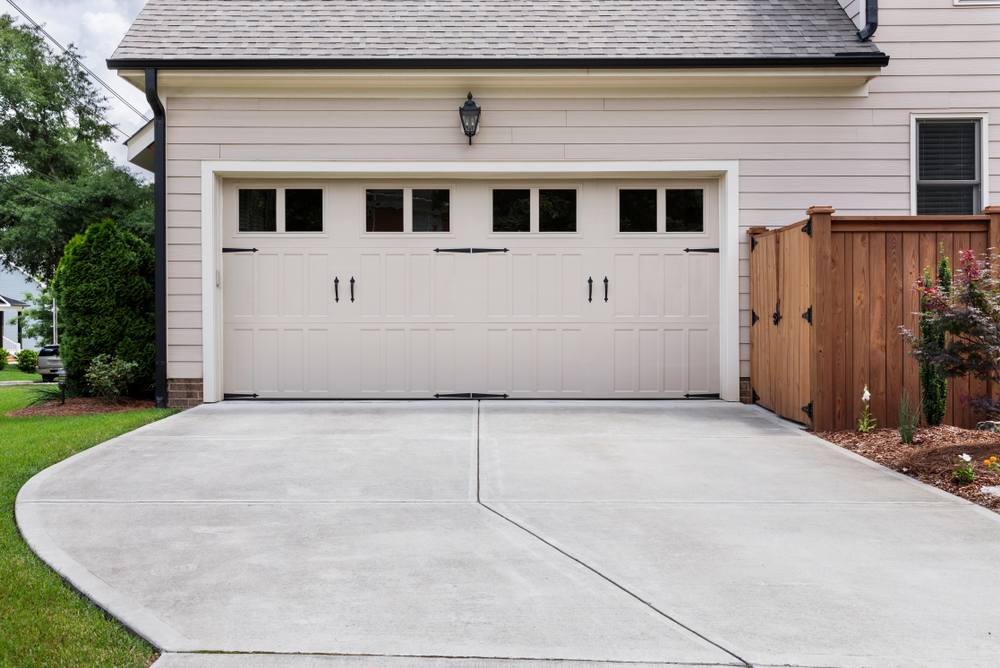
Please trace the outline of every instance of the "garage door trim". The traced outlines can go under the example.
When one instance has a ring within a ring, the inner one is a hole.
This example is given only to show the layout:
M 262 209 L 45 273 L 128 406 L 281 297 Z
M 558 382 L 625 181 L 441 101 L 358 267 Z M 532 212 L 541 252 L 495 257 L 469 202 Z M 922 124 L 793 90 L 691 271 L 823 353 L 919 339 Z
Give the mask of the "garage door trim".
M 284 162 L 259 161 L 205 161 L 201 171 L 202 313 L 204 402 L 222 401 L 223 356 L 222 351 L 221 267 L 222 225 L 217 223 L 221 218 L 222 185 L 225 178 L 324 178 L 333 179 L 394 178 L 517 179 L 540 178 L 644 178 L 669 179 L 710 177 L 719 179 L 720 247 L 720 338 L 720 392 L 722 400 L 739 400 L 740 353 L 739 348 L 739 166 L 738 161 L 630 161 L 568 162 Z

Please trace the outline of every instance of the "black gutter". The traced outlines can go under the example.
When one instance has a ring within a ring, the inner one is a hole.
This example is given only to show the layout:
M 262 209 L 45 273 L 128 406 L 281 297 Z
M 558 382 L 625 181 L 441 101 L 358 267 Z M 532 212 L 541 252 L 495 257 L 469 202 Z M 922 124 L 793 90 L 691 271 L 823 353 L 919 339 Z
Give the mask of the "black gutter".
M 155 275 L 154 289 L 155 299 L 155 398 L 157 408 L 165 408 L 168 404 L 167 378 L 166 267 L 166 113 L 158 95 L 158 72 L 156 68 L 145 68 L 145 91 L 147 100 L 154 114 L 154 229 Z
M 858 32 L 858 37 L 863 41 L 867 41 L 876 33 L 878 26 L 878 0 L 866 0 L 865 10 L 866 24 L 863 29 Z
M 769 57 L 639 58 L 382 58 L 274 58 L 162 59 L 108 59 L 107 68 L 117 70 L 140 69 L 202 70 L 207 69 L 233 70 L 238 69 L 515 69 L 605 69 L 739 68 L 866 67 L 883 67 L 888 64 L 889 56 L 881 51 L 839 53 L 833 56 Z

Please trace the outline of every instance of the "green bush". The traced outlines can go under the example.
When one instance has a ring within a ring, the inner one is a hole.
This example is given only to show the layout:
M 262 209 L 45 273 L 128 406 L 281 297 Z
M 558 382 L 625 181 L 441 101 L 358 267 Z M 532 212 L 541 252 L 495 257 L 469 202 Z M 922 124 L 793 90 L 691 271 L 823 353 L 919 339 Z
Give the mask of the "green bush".
M 925 269 L 923 280 L 923 291 L 921 295 L 920 340 L 920 348 L 928 354 L 919 363 L 922 409 L 926 423 L 930 426 L 940 425 L 946 412 L 947 398 L 947 379 L 940 367 L 929 357 L 938 353 L 945 347 L 946 332 L 930 311 L 929 291 L 933 291 L 942 296 L 946 296 L 951 290 L 952 276 L 949 259 L 943 256 L 937 268 L 936 282 L 932 280 L 929 270 Z
M 907 392 L 904 388 L 901 394 L 899 402 L 898 413 L 898 429 L 902 443 L 908 445 L 912 445 L 919 421 L 920 412 L 916 407 L 912 405 Z
M 125 394 L 133 381 L 137 365 L 136 363 L 107 355 L 99 355 L 92 360 L 85 374 L 85 379 L 89 390 L 92 394 L 111 402 L 117 402 L 123 394 Z
M 7 365 L 7 359 L 9 355 L 8 351 L 0 347 L 0 371 L 4 370 Z
M 37 368 L 38 355 L 35 351 L 29 350 L 23 350 L 16 355 L 18 369 L 25 373 L 34 373 Z
M 60 356 L 66 371 L 68 384 L 73 388 L 87 388 L 86 375 L 93 360 L 103 354 L 134 365 L 127 392 L 144 393 L 151 389 L 154 370 L 154 252 L 149 244 L 109 220 L 93 225 L 68 243 L 55 275 L 54 285 L 60 320 Z

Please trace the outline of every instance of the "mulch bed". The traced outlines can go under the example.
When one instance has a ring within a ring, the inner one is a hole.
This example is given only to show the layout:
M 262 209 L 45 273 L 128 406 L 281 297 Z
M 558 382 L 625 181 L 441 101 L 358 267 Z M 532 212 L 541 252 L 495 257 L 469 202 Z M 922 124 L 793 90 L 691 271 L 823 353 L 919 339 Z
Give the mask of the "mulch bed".
M 88 397 L 67 398 L 64 404 L 57 400 L 40 403 L 7 413 L 8 417 L 61 416 L 74 416 L 105 413 L 112 413 L 154 408 L 156 404 L 150 400 L 123 398 L 117 403 L 110 403 L 98 398 Z
M 985 468 L 982 461 L 992 455 L 1000 456 L 1000 433 L 970 430 L 949 426 L 919 429 L 912 445 L 906 445 L 901 442 L 898 431 L 894 429 L 880 429 L 868 434 L 861 434 L 854 431 L 818 432 L 817 436 L 885 466 L 1000 513 L 1000 498 L 980 491 L 983 486 L 1000 486 L 1000 475 Z M 973 458 L 975 481 L 966 485 L 960 485 L 952 482 L 952 472 L 959 456 L 965 452 Z

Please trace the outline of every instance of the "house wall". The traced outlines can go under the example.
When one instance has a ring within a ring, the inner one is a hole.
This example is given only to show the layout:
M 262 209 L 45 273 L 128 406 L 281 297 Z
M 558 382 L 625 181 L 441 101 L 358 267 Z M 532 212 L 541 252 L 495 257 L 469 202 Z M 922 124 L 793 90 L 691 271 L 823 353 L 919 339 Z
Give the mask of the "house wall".
M 0 294 L 16 299 L 24 301 L 27 294 L 38 294 L 40 290 L 39 286 L 19 272 L 6 269 L 0 267 Z M 12 310 L 3 311 L 4 327 L 4 336 L 10 340 L 17 341 L 17 313 Z M 44 343 L 28 338 L 24 338 L 22 344 L 24 349 L 38 350 Z
M 893 59 L 882 75 L 871 83 L 869 97 L 621 97 L 549 98 L 542 96 L 479 98 L 484 110 L 481 132 L 471 150 L 457 128 L 456 111 L 461 95 L 427 99 L 369 99 L 279 95 L 252 97 L 191 92 L 168 98 L 167 194 L 168 254 L 168 376 L 172 379 L 201 378 L 200 162 L 213 160 L 740 160 L 740 226 L 781 225 L 800 219 L 811 204 L 834 205 L 840 214 L 904 214 L 910 212 L 910 118 L 916 112 L 986 112 L 990 121 L 990 202 L 1000 202 L 1000 7 L 956 7 L 951 0 L 882 0 L 876 41 Z M 748 245 L 744 234 L 741 249 L 741 376 L 749 376 Z

